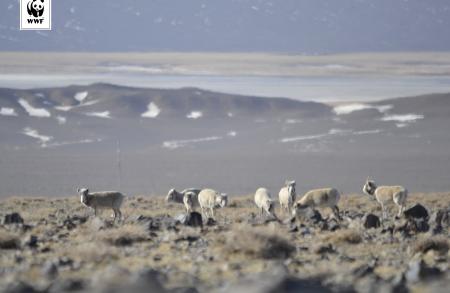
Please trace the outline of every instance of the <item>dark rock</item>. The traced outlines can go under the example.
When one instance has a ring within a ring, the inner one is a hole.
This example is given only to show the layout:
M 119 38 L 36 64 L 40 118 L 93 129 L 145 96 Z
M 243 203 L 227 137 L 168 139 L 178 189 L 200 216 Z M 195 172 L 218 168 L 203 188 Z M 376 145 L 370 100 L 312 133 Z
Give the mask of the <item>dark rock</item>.
M 24 282 L 20 281 L 16 282 L 18 281 L 8 284 L 4 291 L 4 293 L 35 293 L 40 292 L 30 285 Z
M 217 225 L 216 219 L 215 221 L 213 218 L 208 218 L 205 224 L 207 226 L 213 226 Z
M 408 220 L 406 229 L 411 232 L 416 233 L 424 233 L 428 231 L 429 229 L 429 225 L 426 219 L 424 218 L 421 218 L 417 219 L 410 219 Z
M 320 213 L 316 210 L 311 208 L 307 208 L 304 214 L 304 218 L 308 221 L 312 222 L 312 223 L 316 224 L 323 221 L 323 219 Z
M 393 233 L 398 233 L 399 231 L 403 237 L 408 238 L 415 234 L 420 233 L 424 233 L 428 231 L 430 228 L 426 218 L 409 218 L 401 222 L 396 224 L 394 228 Z
M 72 267 L 74 265 L 74 261 L 71 258 L 63 256 L 63 257 L 58 258 L 57 262 L 57 266 L 60 267 Z
M 183 287 L 179 288 L 174 288 L 168 291 L 168 292 L 173 293 L 198 293 L 199 291 L 194 287 Z
M 129 246 L 133 244 L 134 240 L 127 236 L 121 236 L 115 239 L 114 238 L 113 244 L 116 246 Z
M 401 293 L 409 293 L 410 291 L 407 286 L 407 284 L 406 279 L 404 274 L 398 274 L 397 276 L 393 278 L 391 282 L 392 286 L 392 291 L 390 292 Z
M 385 227 L 381 229 L 381 233 L 383 234 L 387 233 L 392 235 L 396 229 L 399 229 L 395 227 L 397 227 L 398 226 L 392 225 L 388 225 L 390 226 L 385 226 Z M 401 226 L 398 225 L 399 228 Z
M 328 226 L 328 222 L 324 221 L 320 222 L 319 221 L 318 226 L 321 231 L 328 231 L 329 227 Z
M 50 287 L 48 291 L 48 292 L 52 293 L 67 292 L 81 291 L 85 289 L 86 285 L 84 281 L 81 279 L 61 279 L 63 280 L 58 280 L 53 283 Z
M 270 271 L 254 275 L 247 277 L 232 285 L 225 286 L 221 292 L 246 293 L 252 293 L 256 292 L 267 293 L 276 293 L 299 292 L 322 292 L 327 293 L 332 291 L 331 289 L 323 285 L 320 279 L 301 279 L 289 276 L 286 272 L 280 269 L 270 270 Z
M 25 239 L 24 245 L 31 248 L 36 248 L 38 245 L 38 240 L 37 236 L 33 235 L 30 235 L 28 239 L 26 241 Z
M 87 216 L 75 215 L 69 218 L 73 223 L 74 223 L 78 225 L 85 224 L 83 223 L 87 222 L 88 218 Z
M 450 219 L 449 221 L 450 215 L 450 211 L 445 209 L 441 209 L 433 213 L 432 214 L 430 218 L 430 225 L 432 228 L 433 234 L 438 234 L 443 232 L 444 228 L 446 228 L 450 227 Z
M 24 261 L 24 257 L 21 255 L 16 254 L 14 257 L 15 262 L 18 264 L 22 263 Z
M 425 207 L 424 207 L 420 204 L 416 204 L 416 205 L 408 209 L 404 212 L 404 216 L 408 219 L 424 219 L 428 220 L 428 212 Z
M 175 226 L 181 224 L 180 219 L 173 218 L 168 215 L 163 215 L 161 216 L 152 217 L 140 216 L 137 218 L 137 222 L 145 226 L 145 228 L 149 231 L 156 231 L 171 230 L 176 231 L 180 230 Z
M 7 235 L 1 239 L 0 240 L 0 249 L 19 249 L 20 247 L 20 242 L 18 238 L 16 236 L 12 235 L 11 236 Z
M 48 253 L 52 251 L 53 250 L 49 247 L 47 246 L 45 247 L 44 247 L 41 249 L 40 250 L 41 253 Z
M 351 219 L 360 219 L 364 217 L 364 214 L 353 210 L 343 210 L 345 211 L 341 211 L 341 213 L 343 217 L 347 217 Z
M 352 271 L 352 274 L 358 278 L 360 278 L 365 277 L 374 273 L 374 270 L 378 260 L 374 259 L 367 264 L 361 265 L 363 266 L 358 267 Z
M 442 273 L 438 268 L 432 267 L 427 266 L 423 260 L 418 260 L 410 263 L 408 269 L 405 274 L 406 280 L 413 283 L 424 280 L 426 280 L 438 277 L 442 275 Z
M 339 256 L 339 260 L 347 262 L 354 262 L 357 260 L 354 258 L 344 254 L 340 254 Z
M 147 222 L 152 220 L 152 217 L 140 215 L 135 215 L 131 216 L 126 220 L 132 223 Z
M 70 219 L 66 219 L 65 221 L 64 219 L 63 226 L 64 227 L 68 230 L 72 230 L 76 228 L 76 224 L 71 221 Z
M 187 236 L 180 237 L 174 240 L 175 243 L 186 241 L 190 243 L 190 244 L 200 239 L 200 237 L 198 236 L 187 235 Z
M 328 230 L 331 231 L 335 231 L 340 228 L 340 225 L 336 219 L 333 219 L 329 220 L 327 224 L 328 224 Z
M 146 268 L 137 272 L 135 276 L 135 280 L 146 281 L 156 281 L 159 283 L 163 283 L 167 281 L 167 277 L 162 273 L 159 271 L 155 270 L 151 268 Z
M 289 234 L 290 233 L 294 233 L 299 231 L 298 227 L 297 225 L 293 225 L 291 224 L 288 229 Z
M 202 227 L 203 225 L 203 221 L 202 216 L 200 213 L 196 212 L 191 212 L 187 220 L 186 225 L 193 227 Z
M 57 277 L 58 275 L 58 268 L 56 264 L 52 261 L 46 261 L 41 269 L 42 274 L 47 278 L 49 279 L 53 279 Z
M 366 264 L 361 266 L 353 270 L 352 273 L 355 277 L 360 278 L 361 278 L 373 273 L 375 268 L 369 265 Z
M 165 275 L 158 271 L 151 269 L 145 269 L 136 273 L 132 276 L 132 280 L 129 285 L 124 288 L 126 290 L 120 290 L 120 292 L 166 292 L 166 291 L 161 284 L 166 282 L 166 278 Z
M 378 228 L 382 225 L 381 224 L 379 217 L 373 214 L 367 214 L 363 219 L 363 224 L 366 229 L 377 228 Z
M 188 214 L 181 214 L 177 216 L 173 219 L 176 219 L 174 220 L 184 225 L 192 227 L 202 227 L 203 225 L 202 215 L 199 213 L 194 211 Z
M 23 224 L 24 222 L 24 221 L 20 214 L 16 212 L 13 213 L 5 215 L 3 223 L 4 225 L 15 224 Z
M 314 252 L 317 254 L 323 254 L 332 253 L 336 253 L 336 251 L 331 244 L 326 244 L 328 245 L 320 245 L 314 249 Z
M 283 224 L 287 225 L 291 224 L 295 224 L 296 220 L 296 218 L 297 217 L 293 216 L 289 218 L 288 218 L 283 221 Z

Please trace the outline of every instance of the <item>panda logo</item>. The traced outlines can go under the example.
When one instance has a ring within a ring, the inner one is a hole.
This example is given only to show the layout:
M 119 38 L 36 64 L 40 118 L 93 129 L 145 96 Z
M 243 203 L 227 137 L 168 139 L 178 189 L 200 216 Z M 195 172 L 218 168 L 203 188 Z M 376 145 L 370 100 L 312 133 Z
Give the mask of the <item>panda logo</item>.
M 44 9 L 44 0 L 32 0 L 28 2 L 27 7 L 28 14 L 31 16 L 37 17 L 41 17 L 43 15 Z

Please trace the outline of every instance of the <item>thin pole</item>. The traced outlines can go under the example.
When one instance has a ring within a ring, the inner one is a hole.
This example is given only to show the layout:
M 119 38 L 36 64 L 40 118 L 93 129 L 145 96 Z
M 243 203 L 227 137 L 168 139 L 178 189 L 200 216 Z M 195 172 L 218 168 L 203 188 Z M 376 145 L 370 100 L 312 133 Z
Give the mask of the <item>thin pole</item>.
M 120 144 L 120 140 L 117 140 L 116 148 L 117 166 L 117 171 L 118 187 L 120 191 L 122 188 L 122 176 L 121 159 L 121 153 Z

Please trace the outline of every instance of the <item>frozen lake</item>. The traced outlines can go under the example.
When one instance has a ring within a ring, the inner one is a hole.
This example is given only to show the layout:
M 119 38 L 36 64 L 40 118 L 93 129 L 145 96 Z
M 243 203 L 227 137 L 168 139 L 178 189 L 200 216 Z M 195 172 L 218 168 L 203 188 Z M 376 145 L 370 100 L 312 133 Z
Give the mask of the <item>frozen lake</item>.
M 114 73 L 106 73 L 84 74 L 0 74 L 0 87 L 25 89 L 73 85 L 85 85 L 100 82 L 110 83 L 120 85 L 138 87 L 167 88 L 194 87 L 210 90 L 237 94 L 273 97 L 286 97 L 295 99 L 325 102 L 358 101 L 368 101 L 407 96 L 412 96 L 433 93 L 443 93 L 450 92 L 450 76 L 397 76 L 393 75 L 373 76 L 337 76 L 303 77 L 257 76 L 233 75 L 185 75 Z

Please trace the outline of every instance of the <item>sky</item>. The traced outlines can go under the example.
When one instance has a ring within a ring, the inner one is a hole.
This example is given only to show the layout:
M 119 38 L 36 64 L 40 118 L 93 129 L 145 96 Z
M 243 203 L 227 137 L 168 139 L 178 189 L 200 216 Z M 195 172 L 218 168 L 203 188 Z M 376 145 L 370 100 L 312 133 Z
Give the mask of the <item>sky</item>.
M 412 51 L 450 51 L 450 1 L 446 0 L 188 0 L 110 0 L 106 1 L 76 0 L 52 1 L 52 31 L 19 31 L 19 0 L 2 0 L 0 4 L 0 51 L 96 51 L 100 52 L 155 51 L 177 51 L 250 52 L 254 51 L 317 54 L 359 52 Z

